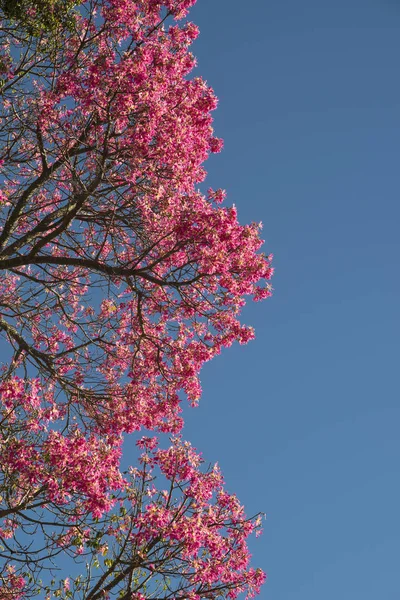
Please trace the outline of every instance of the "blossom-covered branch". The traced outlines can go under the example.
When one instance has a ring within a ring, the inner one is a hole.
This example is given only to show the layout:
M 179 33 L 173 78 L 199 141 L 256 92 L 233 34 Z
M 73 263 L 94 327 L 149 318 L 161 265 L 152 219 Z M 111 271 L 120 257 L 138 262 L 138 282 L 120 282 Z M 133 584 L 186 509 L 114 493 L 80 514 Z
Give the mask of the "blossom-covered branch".
M 157 447 L 156 438 L 143 438 L 137 443 L 142 449 L 138 467 L 130 469 L 118 483 L 119 491 L 114 494 L 107 512 L 90 517 L 79 501 L 71 511 L 73 492 L 71 471 L 82 468 L 81 462 L 88 449 L 78 450 L 74 457 L 67 451 L 63 470 L 53 472 L 48 481 L 61 487 L 66 497 L 56 499 L 55 504 L 65 509 L 56 513 L 51 501 L 46 507 L 22 506 L 3 522 L 2 535 L 4 542 L 0 555 L 4 562 L 3 580 L 11 573 L 20 580 L 23 599 L 40 593 L 46 596 L 87 600 L 100 600 L 104 598 L 122 598 L 140 600 L 148 598 L 197 600 L 201 598 L 213 599 L 220 597 L 236 598 L 239 593 L 246 592 L 250 597 L 257 593 L 265 578 L 263 571 L 251 569 L 246 539 L 251 533 L 259 531 L 261 517 L 248 519 L 236 497 L 226 493 L 218 466 L 202 471 L 202 457 L 187 443 L 178 438 L 165 450 Z M 51 583 L 45 571 L 56 573 L 60 563 L 69 564 L 70 577 L 54 575 Z M 54 454 L 63 450 L 54 439 L 48 445 L 48 463 L 52 463 Z M 85 464 L 86 477 L 99 478 L 98 465 Z M 28 469 L 21 464 L 21 471 L 27 473 Z M 28 564 L 30 569 L 28 578 L 25 571 Z

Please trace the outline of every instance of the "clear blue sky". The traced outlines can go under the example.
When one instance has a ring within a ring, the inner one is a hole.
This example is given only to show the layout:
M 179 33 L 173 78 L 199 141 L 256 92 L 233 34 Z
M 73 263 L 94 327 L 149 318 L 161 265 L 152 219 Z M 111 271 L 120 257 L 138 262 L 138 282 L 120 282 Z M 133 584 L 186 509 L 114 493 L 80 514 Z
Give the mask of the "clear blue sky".
M 270 578 L 260 598 L 268 600 L 396 600 L 400 599 L 399 368 L 399 328 L 400 34 L 400 0 L 248 0 L 199 0 L 190 17 L 199 25 L 202 33 L 194 48 L 201 74 L 215 90 L 221 101 L 215 116 L 216 133 L 225 139 L 225 151 L 208 162 L 209 184 L 228 189 L 228 201 L 237 205 L 242 222 L 263 220 L 267 251 L 275 253 L 274 297 L 263 304 L 251 305 L 246 312 L 246 322 L 255 326 L 258 339 L 247 347 L 233 347 L 203 369 L 204 395 L 198 410 L 185 410 L 187 424 L 184 433 L 211 461 L 220 461 L 229 490 L 237 492 L 250 513 L 262 510 L 268 514 L 264 535 L 252 544 L 255 565 L 264 567 Z

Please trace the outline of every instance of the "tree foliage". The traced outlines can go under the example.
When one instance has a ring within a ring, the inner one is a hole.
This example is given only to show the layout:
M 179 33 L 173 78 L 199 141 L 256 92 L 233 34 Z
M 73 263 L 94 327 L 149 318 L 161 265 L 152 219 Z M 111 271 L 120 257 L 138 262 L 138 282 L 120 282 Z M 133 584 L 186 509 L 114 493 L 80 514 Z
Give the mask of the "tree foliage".
M 223 206 L 224 190 L 198 190 L 206 174 L 202 165 L 210 152 L 219 152 L 223 143 L 213 134 L 211 112 L 216 106 L 215 94 L 200 77 L 188 77 L 195 61 L 188 48 L 199 32 L 192 23 L 179 23 L 195 0 L 94 0 L 82 3 L 66 27 L 38 32 L 27 25 L 24 14 L 36 19 L 47 6 L 43 0 L 32 14 L 24 2 L 22 15 L 2 6 L 7 17 L 0 27 L 1 112 L 0 131 L 0 329 L 5 358 L 1 373 L 0 471 L 2 560 L 0 598 L 27 598 L 39 594 L 85 599 L 106 598 L 214 598 L 258 589 L 263 575 L 249 569 L 245 538 L 254 528 L 234 499 L 223 491 L 217 470 L 202 474 L 198 457 L 178 438 L 168 451 L 155 450 L 155 440 L 140 442 L 146 453 L 128 478 L 120 473 L 122 435 L 145 429 L 178 434 L 182 426 L 180 402 L 183 395 L 196 405 L 201 392 L 198 376 L 202 365 L 235 341 L 246 343 L 254 332 L 239 321 L 247 294 L 259 300 L 270 295 L 271 258 L 260 252 L 259 224 L 239 225 L 235 208 Z M 56 572 L 58 557 L 68 555 L 74 563 L 87 562 L 86 571 L 61 584 L 57 575 L 53 586 L 42 572 Z M 162 486 L 153 487 L 151 470 L 160 470 Z M 164 464 L 169 451 L 173 457 L 171 469 Z
M 4 18 L 16 23 L 19 28 L 24 28 L 29 34 L 38 35 L 45 33 L 55 33 L 59 27 L 70 27 L 74 23 L 71 14 L 71 10 L 80 3 L 79 0 L 0 0 L 0 10 Z

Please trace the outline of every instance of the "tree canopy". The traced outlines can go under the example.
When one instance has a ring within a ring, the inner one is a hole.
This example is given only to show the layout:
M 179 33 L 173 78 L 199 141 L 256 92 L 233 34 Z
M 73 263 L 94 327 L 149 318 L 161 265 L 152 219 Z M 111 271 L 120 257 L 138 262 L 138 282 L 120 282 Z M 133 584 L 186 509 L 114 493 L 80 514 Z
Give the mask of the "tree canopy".
M 239 225 L 235 208 L 224 205 L 225 191 L 209 189 L 205 195 L 199 188 L 206 175 L 203 164 L 210 152 L 220 152 L 223 142 L 214 135 L 211 114 L 217 103 L 213 90 L 200 78 L 188 76 L 196 61 L 188 49 L 199 32 L 194 24 L 181 21 L 195 0 L 92 0 L 69 12 L 73 4 L 52 2 L 39 1 L 30 3 L 3 3 L 4 19 L 0 27 L 1 102 L 0 111 L 0 329 L 4 359 L 1 372 L 0 477 L 0 564 L 0 599 L 42 597 L 162 599 L 235 597 L 240 591 L 256 592 L 265 575 L 248 567 L 247 535 L 260 525 L 258 520 L 247 520 L 236 498 L 225 493 L 218 470 L 202 471 L 200 456 L 177 436 L 169 450 L 161 450 L 155 437 L 137 441 L 143 452 L 138 464 L 125 474 L 120 471 L 122 435 L 147 430 L 178 435 L 182 426 L 180 405 L 184 395 L 195 405 L 201 396 L 199 373 L 202 365 L 234 342 L 247 343 L 254 331 L 239 321 L 246 296 L 259 300 L 270 296 L 271 257 L 261 253 L 260 225 Z M 70 578 L 51 577 L 60 558 L 68 556 L 74 565 Z M 31 24 L 46 12 L 57 18 L 39 30 Z M 68 11 L 68 26 L 61 20 Z
M 35 35 L 46 33 L 53 33 L 60 27 L 67 27 L 73 24 L 73 20 L 71 17 L 71 10 L 80 3 L 80 0 L 0 0 L 0 15 L 13 22 L 20 28 L 25 28 L 28 33 Z

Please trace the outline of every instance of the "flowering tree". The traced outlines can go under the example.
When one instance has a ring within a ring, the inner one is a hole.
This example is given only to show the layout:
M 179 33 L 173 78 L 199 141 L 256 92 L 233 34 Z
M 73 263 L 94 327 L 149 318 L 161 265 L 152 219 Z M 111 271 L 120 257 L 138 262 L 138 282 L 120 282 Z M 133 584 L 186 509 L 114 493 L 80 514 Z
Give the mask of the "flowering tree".
M 201 472 L 201 458 L 189 445 L 176 438 L 167 450 L 158 449 L 156 438 L 142 438 L 137 444 L 143 449 L 138 468 L 132 468 L 123 480 L 118 480 L 119 491 L 114 496 L 115 508 L 96 517 L 88 513 L 83 498 L 68 499 L 57 496 L 45 507 L 37 502 L 10 515 L 2 532 L 3 542 L 2 558 L 7 560 L 1 579 L 0 597 L 7 598 L 10 578 L 14 581 L 12 598 L 24 598 L 40 594 L 47 598 L 55 597 L 94 600 L 108 598 L 143 600 L 147 597 L 169 599 L 234 598 L 244 590 L 251 596 L 258 592 L 265 578 L 262 570 L 249 568 L 249 555 L 246 543 L 248 535 L 259 528 L 261 518 L 247 519 L 236 497 L 226 493 L 222 486 L 222 477 L 217 467 Z M 57 574 L 56 565 L 60 554 L 70 576 L 53 576 L 52 581 L 40 579 L 44 569 Z M 55 465 L 54 481 L 63 476 L 57 459 L 53 453 L 48 460 Z M 79 461 L 64 454 L 64 464 L 74 470 Z M 100 478 L 95 468 L 87 466 L 96 478 Z M 61 503 L 63 507 L 62 513 L 57 509 Z M 161 486 L 155 487 L 159 478 Z
M 67 583 L 50 593 L 88 599 L 113 596 L 141 598 L 148 561 L 139 557 L 152 555 L 151 598 L 210 598 L 259 588 L 261 574 L 248 571 L 244 540 L 252 527 L 233 502 L 224 507 L 220 479 L 197 470 L 178 477 L 163 466 L 161 451 L 154 451 L 149 464 L 169 479 L 170 492 L 148 492 L 148 470 L 140 470 L 131 484 L 119 472 L 122 436 L 143 428 L 176 434 L 182 426 L 180 401 L 183 394 L 195 405 L 201 392 L 198 376 L 203 364 L 235 341 L 244 343 L 253 337 L 253 331 L 238 320 L 247 294 L 261 300 L 270 294 L 271 259 L 260 252 L 259 225 L 240 226 L 235 209 L 222 206 L 224 190 L 209 190 L 205 197 L 197 187 L 206 175 L 202 165 L 210 152 L 219 152 L 223 143 L 213 135 L 211 112 L 216 106 L 215 96 L 202 79 L 187 77 L 195 63 L 188 49 L 198 32 L 193 23 L 178 24 L 195 0 L 91 0 L 70 11 L 74 3 L 62 3 L 69 18 L 52 20 L 51 31 L 34 29 L 19 13 L 5 13 L 0 28 L 1 121 L 0 126 L 0 330 L 4 359 L 0 384 L 1 497 L 3 580 L 0 598 L 28 597 L 40 588 L 38 573 L 54 564 L 57 556 L 83 549 L 97 563 L 98 548 L 108 548 L 100 575 L 89 572 L 69 589 Z M 219 554 L 209 547 L 206 535 L 190 545 L 187 534 L 171 532 L 184 517 L 204 528 L 223 529 Z M 174 443 L 175 469 L 185 468 L 187 447 Z M 217 482 L 201 499 L 193 491 L 196 479 Z M 165 514 L 163 536 L 155 536 L 151 513 Z M 46 2 L 25 4 L 27 18 L 36 19 Z M 227 558 L 236 543 L 244 556 L 234 569 Z M 198 554 L 200 548 L 211 565 L 217 553 L 220 566 L 208 572 Z M 153 575 L 157 572 L 167 587 L 155 593 Z M 221 521 L 207 521 L 207 514 L 225 515 Z M 123 510 L 121 519 L 115 512 L 118 502 Z M 240 573 L 228 582 L 228 571 Z

